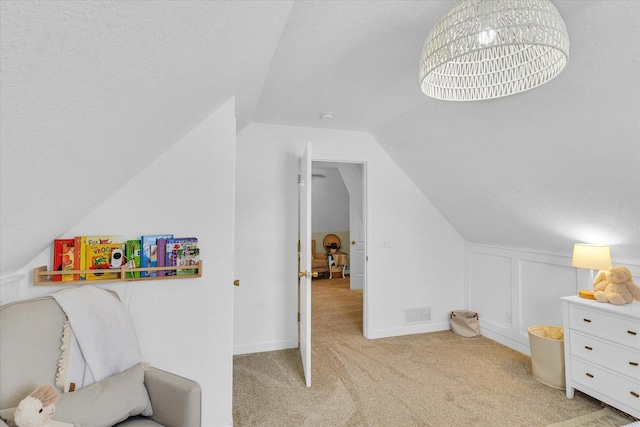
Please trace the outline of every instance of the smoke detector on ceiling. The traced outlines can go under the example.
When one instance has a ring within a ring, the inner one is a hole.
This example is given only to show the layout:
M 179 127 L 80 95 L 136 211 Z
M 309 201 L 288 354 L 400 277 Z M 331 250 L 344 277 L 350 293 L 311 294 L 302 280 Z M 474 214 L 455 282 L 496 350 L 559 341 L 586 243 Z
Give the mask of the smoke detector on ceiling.
M 330 112 L 324 112 L 319 115 L 319 118 L 324 121 L 331 120 L 334 118 L 334 114 Z

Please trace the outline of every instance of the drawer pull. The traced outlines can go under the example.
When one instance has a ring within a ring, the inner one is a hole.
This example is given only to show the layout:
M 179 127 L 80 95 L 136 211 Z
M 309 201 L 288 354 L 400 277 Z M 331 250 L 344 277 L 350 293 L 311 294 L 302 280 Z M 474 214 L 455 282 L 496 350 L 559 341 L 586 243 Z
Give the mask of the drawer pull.
M 590 351 L 594 349 L 593 348 L 589 346 L 585 346 L 585 349 L 590 350 Z
M 631 335 L 635 335 L 634 336 L 638 334 L 634 331 L 632 331 L 628 330 L 627 333 Z
M 586 373 L 586 376 L 590 378 L 594 378 L 594 375 L 590 373 Z
M 637 398 L 640 397 L 640 394 L 637 393 L 633 391 L 631 391 L 630 394 Z
M 583 321 L 589 323 L 591 323 L 591 320 L 589 319 L 584 318 Z
M 637 366 L 640 364 L 637 362 L 630 362 L 628 363 L 632 366 Z

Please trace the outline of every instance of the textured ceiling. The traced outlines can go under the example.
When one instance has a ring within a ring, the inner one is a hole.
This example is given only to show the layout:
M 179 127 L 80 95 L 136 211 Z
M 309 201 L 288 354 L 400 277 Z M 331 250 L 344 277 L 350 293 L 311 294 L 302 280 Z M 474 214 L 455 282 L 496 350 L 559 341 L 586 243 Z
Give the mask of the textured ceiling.
M 551 82 L 523 94 L 484 102 L 452 103 L 430 99 L 421 94 L 416 80 L 420 49 L 429 30 L 454 1 L 145 1 L 27 2 L 1 1 L 1 176 L 2 274 L 19 268 L 90 212 L 114 189 L 120 187 L 231 96 L 236 96 L 238 130 L 251 121 L 303 126 L 369 131 L 467 241 L 569 253 L 574 241 L 610 242 L 614 258 L 640 262 L 640 25 L 640 1 L 554 1 L 567 23 L 572 46 L 568 68 Z M 112 174 L 105 189 L 97 193 L 85 178 L 88 171 L 108 165 Z M 61 195 L 71 182 L 83 197 L 71 206 Z M 332 111 L 336 118 L 329 122 L 318 121 L 318 113 Z

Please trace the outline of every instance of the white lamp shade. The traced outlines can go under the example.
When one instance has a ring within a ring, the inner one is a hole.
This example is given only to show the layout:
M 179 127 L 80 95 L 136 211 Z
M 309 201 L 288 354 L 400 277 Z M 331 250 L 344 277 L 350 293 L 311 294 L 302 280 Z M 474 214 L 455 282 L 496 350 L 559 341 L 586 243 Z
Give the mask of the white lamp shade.
M 564 20 L 550 0 L 459 0 L 450 11 L 441 18 L 426 39 L 420 63 L 419 78 L 421 89 L 426 95 L 438 99 L 453 101 L 469 101 L 496 98 L 532 89 L 554 78 L 565 68 L 569 57 L 569 38 Z
M 585 268 L 595 270 L 608 269 L 612 267 L 612 264 L 609 246 L 603 245 L 581 244 L 575 244 L 574 247 L 572 261 L 572 266 L 581 268 Z

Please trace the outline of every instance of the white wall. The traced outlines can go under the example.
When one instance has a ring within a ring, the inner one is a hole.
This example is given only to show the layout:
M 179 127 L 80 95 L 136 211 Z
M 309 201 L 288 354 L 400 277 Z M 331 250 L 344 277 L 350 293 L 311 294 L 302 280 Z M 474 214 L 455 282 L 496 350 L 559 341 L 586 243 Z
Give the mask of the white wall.
M 312 198 L 312 232 L 324 232 L 349 231 L 349 194 L 339 171 L 335 168 L 324 168 L 314 165 L 313 172 L 325 175 L 327 177 L 320 179 L 313 179 L 312 183 L 313 187 Z M 318 252 L 321 248 L 318 245 Z M 322 242 L 318 242 L 320 246 Z
M 203 271 L 202 278 L 107 284 L 100 286 L 117 291 L 131 312 L 144 357 L 154 366 L 198 381 L 202 388 L 202 426 L 232 426 L 232 308 L 234 203 L 235 125 L 234 100 L 231 99 L 178 142 L 147 166 L 64 236 L 106 234 L 121 234 L 126 238 L 138 238 L 142 234 L 173 233 L 177 236 L 195 236 L 199 238 Z M 51 253 L 48 249 L 26 266 L 20 280 L 2 280 L 2 293 L 13 299 L 21 299 L 54 292 L 60 288 L 48 287 L 34 288 L 31 284 L 33 267 L 51 264 Z
M 485 336 L 526 354 L 530 354 L 527 328 L 534 325 L 549 325 L 562 326 L 562 309 L 559 297 L 577 294 L 579 289 L 592 289 L 589 270 L 571 267 L 571 247 L 566 254 L 556 254 L 468 244 L 466 251 L 466 297 L 469 309 L 479 313 L 481 333 Z M 632 271 L 635 283 L 640 283 L 640 265 L 615 259 L 615 247 L 612 247 L 613 265 L 624 265 Z
M 366 196 L 368 216 L 368 283 L 365 293 L 368 323 L 365 335 L 371 338 L 447 329 L 450 309 L 462 308 L 464 292 L 464 241 L 372 138 L 368 133 L 291 127 L 253 123 L 237 135 L 236 202 L 236 277 L 241 280 L 241 286 L 235 289 L 234 306 L 234 350 L 235 354 L 297 347 L 297 181 L 298 159 L 307 141 L 313 142 L 313 161 L 331 161 L 344 160 L 365 162 L 368 180 Z M 426 324 L 404 326 L 404 308 L 432 307 L 432 321 Z M 270 242 L 273 250 L 263 251 L 263 242 Z M 382 240 L 390 240 L 390 248 L 381 248 Z

